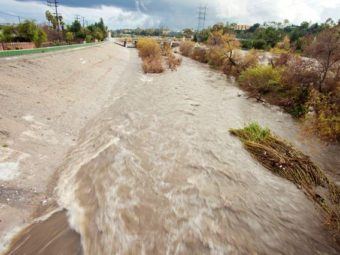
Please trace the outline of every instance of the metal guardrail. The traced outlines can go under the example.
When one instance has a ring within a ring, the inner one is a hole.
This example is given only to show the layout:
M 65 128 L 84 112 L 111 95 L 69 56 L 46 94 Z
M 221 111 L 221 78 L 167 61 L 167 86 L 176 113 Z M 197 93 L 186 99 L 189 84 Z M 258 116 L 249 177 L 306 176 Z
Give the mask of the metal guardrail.
M 77 44 L 69 45 L 57 46 L 42 48 L 29 49 L 17 50 L 8 50 L 0 51 L 0 58 L 3 57 L 9 57 L 25 55 L 40 53 L 45 53 L 58 51 L 63 50 L 78 48 L 86 47 L 94 45 L 98 45 L 102 43 L 87 43 L 85 44 Z

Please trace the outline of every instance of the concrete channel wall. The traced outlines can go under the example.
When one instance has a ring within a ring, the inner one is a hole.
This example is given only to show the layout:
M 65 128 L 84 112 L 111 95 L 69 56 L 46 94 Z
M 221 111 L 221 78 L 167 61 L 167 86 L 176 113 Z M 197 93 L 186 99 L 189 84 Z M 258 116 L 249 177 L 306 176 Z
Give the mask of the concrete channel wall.
M 19 50 L 8 50 L 0 51 L 0 58 L 3 57 L 9 57 L 25 55 L 40 53 L 45 53 L 58 51 L 63 50 L 78 48 L 91 46 L 99 44 L 102 44 L 100 43 L 88 43 L 84 44 L 79 44 L 67 45 L 50 47 L 42 48 L 27 49 Z

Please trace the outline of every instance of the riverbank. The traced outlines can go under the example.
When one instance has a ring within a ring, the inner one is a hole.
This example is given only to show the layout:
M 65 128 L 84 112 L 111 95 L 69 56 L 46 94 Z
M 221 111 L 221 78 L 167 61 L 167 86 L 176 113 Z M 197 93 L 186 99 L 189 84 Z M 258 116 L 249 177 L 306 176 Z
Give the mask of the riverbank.
M 3 59 L 0 63 L 1 84 L 0 89 L 0 205 L 0 244 L 4 246 L 6 238 L 18 227 L 29 223 L 32 219 L 40 216 L 56 208 L 55 198 L 52 193 L 55 186 L 55 174 L 69 149 L 75 145 L 79 132 L 91 118 L 103 109 L 110 100 L 111 92 L 120 75 L 124 70 L 126 61 L 129 57 L 129 52 L 124 49 L 119 49 L 112 43 L 105 43 L 100 46 L 53 54 L 31 56 L 8 60 Z

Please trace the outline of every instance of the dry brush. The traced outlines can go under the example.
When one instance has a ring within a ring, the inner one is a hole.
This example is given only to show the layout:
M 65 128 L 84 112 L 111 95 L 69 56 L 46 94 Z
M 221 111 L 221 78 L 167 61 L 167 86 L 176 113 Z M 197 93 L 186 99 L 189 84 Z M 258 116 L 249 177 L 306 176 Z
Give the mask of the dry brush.
M 165 61 L 168 67 L 168 68 L 172 70 L 176 70 L 181 63 L 181 59 L 175 56 L 169 44 L 164 42 L 162 48 L 159 43 L 155 40 L 151 38 L 142 38 L 138 40 L 137 47 L 139 51 L 139 55 L 143 61 L 142 66 L 144 73 L 161 73 L 165 71 L 164 64 Z

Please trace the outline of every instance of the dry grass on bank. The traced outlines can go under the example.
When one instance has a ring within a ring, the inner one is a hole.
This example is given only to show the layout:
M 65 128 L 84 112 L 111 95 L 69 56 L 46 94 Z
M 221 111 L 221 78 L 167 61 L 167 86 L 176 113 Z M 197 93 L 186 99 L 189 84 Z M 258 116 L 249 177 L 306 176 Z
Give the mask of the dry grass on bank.
M 182 61 L 183 60 L 179 57 L 176 57 L 171 48 L 170 44 L 166 42 L 163 43 L 162 51 L 162 55 L 166 58 L 166 62 L 169 69 L 173 71 L 177 69 L 177 67 L 181 65 Z
M 208 63 L 208 58 L 207 54 L 208 52 L 206 48 L 199 47 L 195 47 L 192 52 L 190 57 L 193 59 L 202 63 Z
M 164 67 L 163 69 L 162 61 L 161 57 L 151 58 L 153 57 L 148 57 L 144 59 L 143 60 L 142 66 L 144 73 L 160 73 L 164 72 Z
M 165 42 L 161 48 L 159 43 L 155 40 L 151 38 L 143 38 L 138 41 L 137 46 L 138 51 L 139 49 L 139 55 L 142 59 L 143 62 L 142 67 L 145 73 L 163 73 L 165 69 L 162 63 L 166 62 L 168 68 L 175 71 L 182 61 L 181 58 L 176 57 L 171 48 L 169 44 Z M 164 59 L 162 59 L 165 58 L 165 62 Z
M 164 70 L 162 63 L 162 60 L 161 49 L 157 41 L 147 38 L 143 38 L 139 40 L 138 39 L 137 48 L 139 51 L 139 55 L 141 58 L 143 62 L 142 67 L 144 72 L 147 73 L 162 73 Z
M 195 46 L 195 43 L 191 41 L 185 41 L 180 44 L 180 51 L 183 56 L 189 57 L 192 53 L 193 50 Z
M 168 54 L 167 59 L 168 68 L 173 71 L 177 69 L 177 67 L 181 65 L 182 61 L 182 59 L 175 56 L 174 53 L 170 52 L 172 53 Z
M 293 148 L 291 145 L 272 134 L 269 129 L 264 129 L 256 123 L 252 123 L 243 129 L 231 129 L 230 133 L 240 138 L 248 152 L 265 167 L 273 173 L 291 181 L 299 188 L 323 210 L 325 217 L 325 223 L 330 229 L 336 241 L 340 243 L 340 189 L 332 181 L 328 179 L 324 172 L 320 169 L 311 161 L 309 157 Z M 320 189 L 325 191 L 328 195 L 319 194 Z
M 160 46 L 156 40 L 149 38 L 143 38 L 139 39 L 137 44 L 137 48 L 139 51 L 139 55 L 142 59 L 149 58 L 155 58 L 161 56 L 161 50 Z

